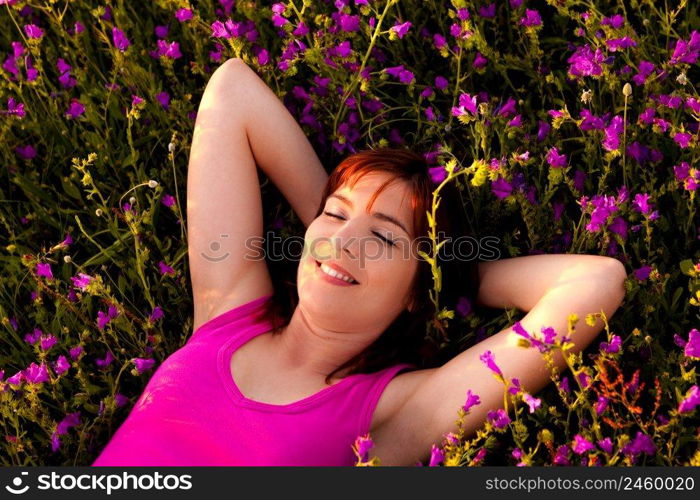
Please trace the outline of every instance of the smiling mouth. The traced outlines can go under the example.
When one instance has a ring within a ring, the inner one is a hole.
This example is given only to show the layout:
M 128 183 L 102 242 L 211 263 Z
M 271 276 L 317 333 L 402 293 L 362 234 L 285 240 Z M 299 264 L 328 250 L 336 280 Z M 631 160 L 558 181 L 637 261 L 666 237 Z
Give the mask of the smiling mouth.
M 321 269 L 321 264 L 319 261 L 315 261 L 317 269 L 318 267 L 321 272 L 325 272 Z M 352 281 L 346 283 L 348 283 L 354 285 L 361 284 L 352 278 Z M 342 278 L 335 277 L 338 279 L 344 281 Z

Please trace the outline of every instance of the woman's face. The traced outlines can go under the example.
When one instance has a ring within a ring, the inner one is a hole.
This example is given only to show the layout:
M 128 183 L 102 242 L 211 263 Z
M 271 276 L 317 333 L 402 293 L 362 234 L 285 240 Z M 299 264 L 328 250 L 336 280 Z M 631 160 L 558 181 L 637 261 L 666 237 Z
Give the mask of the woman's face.
M 383 172 L 372 172 L 360 178 L 353 188 L 342 186 L 329 196 L 323 208 L 323 213 L 310 224 L 305 234 L 304 252 L 301 258 L 297 277 L 299 305 L 320 327 L 335 331 L 363 331 L 379 329 L 382 333 L 408 304 L 412 284 L 418 264 L 413 247 L 412 210 L 410 204 L 410 187 L 405 181 L 397 179 L 385 187 L 375 200 L 370 214 L 366 211 L 371 197 L 389 175 Z M 342 273 L 355 279 L 353 284 L 335 280 L 324 273 L 325 265 L 344 269 Z M 383 214 L 397 221 L 397 225 L 379 214 Z

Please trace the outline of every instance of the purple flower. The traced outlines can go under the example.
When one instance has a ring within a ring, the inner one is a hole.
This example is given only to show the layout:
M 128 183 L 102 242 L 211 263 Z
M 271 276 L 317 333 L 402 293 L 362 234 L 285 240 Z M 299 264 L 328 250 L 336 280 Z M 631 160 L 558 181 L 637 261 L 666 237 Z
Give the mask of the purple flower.
M 116 48 L 120 50 L 121 52 L 125 52 L 130 45 L 131 44 L 124 32 L 114 26 L 112 29 L 112 36 L 113 42 Z
M 601 349 L 608 353 L 616 353 L 620 351 L 621 341 L 621 337 L 617 335 L 613 335 L 610 344 L 604 341 L 600 343 Z
M 211 24 L 212 36 L 216 37 L 231 38 L 231 36 L 226 29 L 225 25 L 220 21 L 216 21 Z
M 139 374 L 141 374 L 151 369 L 155 363 L 155 360 L 150 358 L 149 359 L 139 358 L 135 358 L 131 361 L 133 361 Z
M 75 360 L 79 357 L 83 350 L 82 346 L 78 345 L 69 350 L 69 354 L 71 358 L 71 359 Z
M 169 30 L 168 26 L 163 25 L 159 25 L 154 28 L 154 31 L 157 37 L 162 38 L 166 38 L 168 34 Z
M 128 402 L 128 398 L 120 393 L 116 393 L 114 399 L 115 397 L 115 402 L 118 408 L 124 405 Z
M 68 110 L 67 109 L 66 115 L 71 118 L 76 119 L 85 112 L 85 106 L 79 102 L 77 98 L 72 98 L 71 103 Z
M 467 396 L 466 401 L 462 407 L 462 408 L 467 414 L 472 407 L 481 404 L 480 399 L 478 395 L 472 393 L 470 388 L 467 392 Z
M 355 441 L 354 446 L 356 452 L 359 457 L 361 462 L 367 462 L 369 458 L 369 451 L 373 446 L 373 442 L 368 433 L 367 435 L 362 436 L 358 436 Z
M 175 272 L 173 268 L 169 266 L 163 261 L 162 260 L 158 262 L 159 269 L 161 274 L 175 275 Z
M 539 12 L 536 10 L 526 9 L 526 16 L 520 19 L 520 24 L 524 26 L 538 26 L 542 25 L 542 21 Z
M 24 26 L 24 30 L 28 38 L 33 39 L 40 39 L 44 35 L 44 31 L 39 27 L 33 24 L 29 24 Z
M 480 6 L 479 9 L 479 15 L 484 18 L 491 18 L 495 17 L 495 7 L 496 7 L 495 3 L 490 3 L 490 4 L 483 6 L 485 5 Z
M 617 14 L 611 17 L 604 17 L 601 22 L 601 25 L 608 25 L 615 29 L 621 28 L 624 24 L 624 18 L 621 14 Z
M 48 351 L 51 347 L 57 343 L 57 339 L 54 335 L 50 334 L 46 335 L 42 335 L 40 344 L 40 348 L 44 351 Z
M 81 290 L 85 290 L 92 280 L 91 276 L 84 273 L 79 273 L 79 275 L 71 278 L 74 287 L 78 288 Z
M 80 412 L 79 411 L 69 414 L 67 414 L 61 422 L 57 425 L 56 430 L 56 434 L 61 435 L 66 434 L 71 427 L 77 426 L 80 422 Z
M 697 60 L 700 53 L 700 33 L 694 29 L 688 41 L 682 40 L 677 40 L 674 47 L 672 56 L 669 61 L 669 64 L 673 65 L 681 63 L 694 64 Z
M 686 343 L 684 352 L 685 356 L 693 358 L 700 359 L 700 331 L 694 327 L 689 333 L 689 338 L 687 343 Z
M 109 366 L 114 360 L 115 359 L 111 353 L 111 351 L 108 351 L 103 359 L 96 359 L 95 362 L 97 366 L 103 368 Z
M 434 83 L 435 87 L 439 90 L 444 90 L 448 85 L 448 80 L 445 78 L 441 76 L 437 76 L 436 78 L 435 76 Z
M 37 153 L 35 148 L 31 145 L 24 146 L 18 146 L 14 149 L 20 157 L 24 159 L 31 159 L 35 157 Z
M 595 410 L 598 415 L 599 415 L 604 412 L 607 407 L 609 402 L 608 398 L 604 397 L 605 396 L 600 395 L 595 406 Z
M 695 410 L 695 409 L 700 403 L 700 389 L 697 385 L 693 385 L 690 389 L 687 396 L 682 400 L 678 407 L 678 413 L 687 413 Z
M 155 321 L 163 317 L 164 315 L 162 308 L 159 306 L 155 306 L 155 307 L 149 317 L 150 322 L 151 321 Z
M 432 444 L 431 451 L 431 455 L 430 459 L 429 466 L 438 466 L 444 459 L 444 452 L 438 447 L 434 444 Z
M 546 159 L 550 166 L 554 168 L 561 167 L 565 167 L 567 164 L 567 158 L 565 154 L 560 154 L 556 147 L 552 147 L 548 152 Z
M 608 151 L 616 150 L 619 146 L 619 135 L 621 135 L 623 131 L 623 125 L 622 118 L 617 115 L 612 118 L 609 125 L 604 129 L 605 133 L 605 138 L 602 144 L 604 148 Z
M 157 40 L 157 56 L 164 56 L 172 59 L 176 59 L 182 57 L 179 47 L 179 43 L 177 41 L 169 42 L 165 40 Z
M 132 107 L 136 107 L 140 104 L 144 102 L 144 100 L 140 97 L 136 95 L 132 94 Z
M 54 370 L 57 375 L 59 375 L 63 373 L 69 369 L 70 368 L 70 364 L 65 356 L 66 355 L 60 355 L 56 362 L 54 364 Z
M 169 207 L 173 206 L 175 203 L 175 199 L 172 195 L 168 194 L 164 194 L 161 200 L 161 202 L 164 206 Z
M 651 208 L 648 203 L 650 195 L 645 193 L 645 194 L 637 193 L 633 201 L 633 208 L 639 212 L 644 214 L 648 214 L 650 212 Z
M 594 54 L 588 45 L 577 47 L 575 53 L 566 60 L 570 65 L 568 72 L 571 75 L 575 77 L 590 76 L 600 76 L 602 73 L 602 68 L 600 65 L 606 57 L 598 47 Z
M 102 311 L 98 311 L 98 319 L 97 317 L 98 328 L 102 329 L 114 318 L 119 315 L 118 309 L 113 306 L 109 306 L 107 314 Z
M 512 115 L 517 113 L 516 106 L 516 102 L 513 97 L 509 97 L 505 103 L 500 106 L 495 116 L 501 116 L 508 117 Z
M 175 16 L 178 20 L 181 23 L 186 21 L 192 19 L 193 15 L 191 9 L 181 8 L 176 11 Z
M 471 301 L 466 297 L 460 297 L 456 305 L 456 311 L 463 317 L 468 316 L 472 309 Z
M 691 134 L 687 133 L 683 133 L 679 132 L 679 133 L 674 134 L 673 139 L 680 147 L 684 149 L 689 147 L 690 142 L 693 136 Z
M 38 384 L 49 380 L 49 375 L 45 362 L 38 366 L 36 363 L 32 362 L 29 367 L 25 371 L 25 376 L 28 383 Z
M 626 455 L 634 457 L 639 454 L 644 453 L 648 455 L 652 455 L 656 453 L 656 447 L 651 437 L 639 431 L 638 431 L 634 439 L 622 448 L 622 452 Z
M 488 59 L 484 57 L 481 53 L 477 51 L 472 66 L 477 69 L 480 69 L 486 66 L 488 62 Z
M 645 265 L 640 268 L 633 271 L 634 276 L 638 279 L 638 280 L 643 281 L 647 279 L 652 269 L 651 266 L 649 266 Z
M 412 25 L 413 24 L 409 21 L 408 21 L 401 24 L 397 23 L 389 29 L 394 32 L 401 40 L 403 37 L 408 31 Z
M 500 199 L 505 198 L 511 194 L 513 188 L 511 184 L 502 177 L 500 176 L 491 184 L 491 189 L 494 195 Z
M 39 328 L 35 328 L 32 334 L 29 333 L 25 335 L 24 340 L 28 343 L 32 345 L 36 343 L 40 338 L 43 334 L 43 333 Z
M 576 434 L 574 438 L 574 442 L 572 446 L 572 450 L 577 454 L 581 455 L 587 452 L 595 449 L 595 445 L 594 445 L 589 441 L 585 439 L 582 435 Z
M 52 280 L 53 276 L 50 264 L 41 262 L 37 264 L 36 271 L 37 276 L 39 276 L 47 278 L 48 280 Z
M 15 115 L 20 118 L 23 118 L 26 114 L 23 103 L 15 101 L 14 97 L 9 97 L 7 105 L 8 111 L 4 114 Z
M 530 413 L 532 413 L 538 408 L 541 406 L 541 400 L 532 396 L 528 393 L 523 393 L 523 397 L 524 401 L 528 404 Z
M 598 446 L 606 453 L 608 454 L 612 454 L 613 447 L 612 442 L 610 437 L 606 437 L 605 439 L 597 441 Z
M 480 355 L 479 359 L 493 372 L 503 377 L 503 374 L 499 367 L 495 363 L 495 359 L 492 351 L 488 350 Z
M 490 421 L 495 428 L 501 429 L 505 428 L 509 424 L 511 420 L 507 414 L 504 409 L 499 409 L 495 411 L 492 410 L 488 411 L 487 416 L 488 421 Z

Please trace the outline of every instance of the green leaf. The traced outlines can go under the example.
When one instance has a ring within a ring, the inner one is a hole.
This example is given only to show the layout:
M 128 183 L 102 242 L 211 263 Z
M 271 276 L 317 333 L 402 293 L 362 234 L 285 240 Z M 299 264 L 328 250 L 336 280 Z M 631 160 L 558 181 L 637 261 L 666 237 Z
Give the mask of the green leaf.
M 691 271 L 694 267 L 693 261 L 691 259 L 687 259 L 685 260 L 684 260 L 679 263 L 680 267 L 682 273 L 689 276 L 691 275 Z

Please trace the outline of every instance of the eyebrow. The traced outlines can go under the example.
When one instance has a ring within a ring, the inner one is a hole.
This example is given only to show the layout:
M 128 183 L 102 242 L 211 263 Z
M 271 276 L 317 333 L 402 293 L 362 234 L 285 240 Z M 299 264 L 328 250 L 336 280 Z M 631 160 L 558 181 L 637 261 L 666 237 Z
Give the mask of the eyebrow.
M 371 213 L 375 218 L 383 220 L 391 223 L 401 228 L 407 235 L 410 234 L 403 224 L 395 218 L 391 216 L 384 213 L 378 212 Z M 352 201 L 343 195 L 334 193 L 330 195 L 329 194 L 328 198 L 334 197 L 348 204 L 352 209 L 353 205 Z

